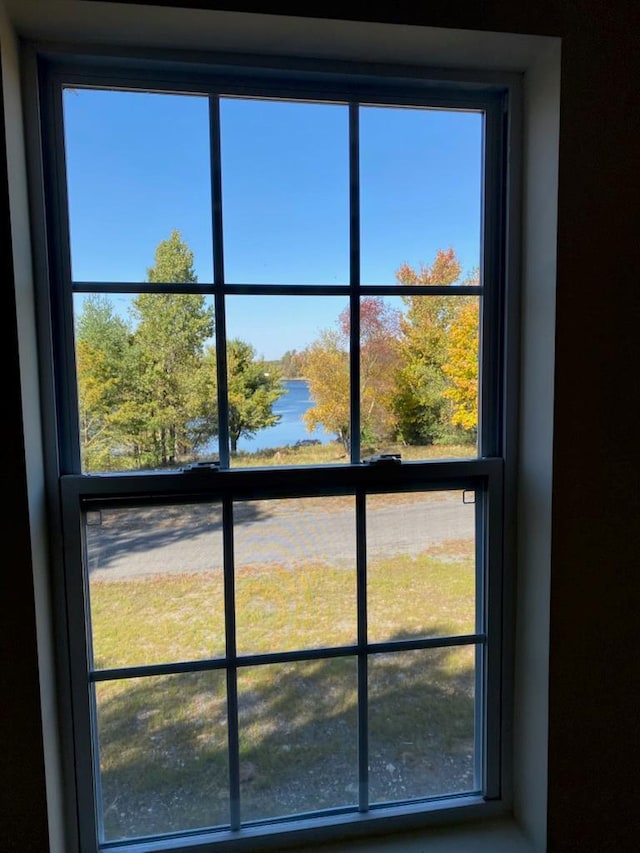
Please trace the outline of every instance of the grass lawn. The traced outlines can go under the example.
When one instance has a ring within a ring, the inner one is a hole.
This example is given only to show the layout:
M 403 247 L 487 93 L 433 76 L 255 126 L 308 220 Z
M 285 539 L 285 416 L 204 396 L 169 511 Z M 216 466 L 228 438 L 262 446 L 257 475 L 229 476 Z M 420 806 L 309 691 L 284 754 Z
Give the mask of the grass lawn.
M 110 839 L 229 823 L 225 671 L 210 671 L 100 683 L 96 689 L 105 834 Z M 238 668 L 241 816 L 245 821 L 357 803 L 357 660 L 348 658 Z M 398 800 L 473 789 L 474 685 L 474 648 L 458 647 L 371 656 L 369 663 L 369 778 L 371 801 Z M 224 650 L 223 590 L 219 571 L 91 581 L 92 630 L 96 665 L 101 668 L 217 656 Z M 242 566 L 235 575 L 238 652 L 267 652 L 355 642 L 355 574 L 352 569 L 311 562 L 295 569 L 278 564 Z M 465 633 L 474 631 L 474 567 L 469 540 L 447 543 L 414 557 L 404 555 L 372 561 L 367 569 L 370 640 Z
M 326 444 L 295 447 L 288 446 L 253 452 L 239 452 L 233 455 L 231 462 L 232 467 L 238 467 L 302 465 L 315 465 L 345 463 L 349 461 L 348 454 L 340 442 L 331 442 Z M 363 457 L 377 452 L 400 453 L 403 460 L 408 461 L 448 458 L 469 458 L 477 455 L 476 444 L 414 446 L 393 444 L 376 449 L 363 449 Z

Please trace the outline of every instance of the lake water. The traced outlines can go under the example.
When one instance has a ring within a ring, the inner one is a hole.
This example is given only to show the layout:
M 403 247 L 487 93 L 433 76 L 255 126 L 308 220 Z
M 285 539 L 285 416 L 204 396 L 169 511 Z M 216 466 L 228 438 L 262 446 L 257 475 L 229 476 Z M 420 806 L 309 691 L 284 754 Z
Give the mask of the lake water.
M 258 431 L 253 439 L 241 437 L 238 442 L 238 450 L 252 452 L 260 450 L 294 444 L 298 441 L 314 439 L 326 444 L 336 437 L 325 433 L 322 427 L 317 428 L 314 432 L 309 433 L 302 419 L 303 415 L 313 404 L 309 391 L 308 384 L 305 380 L 284 380 L 286 392 L 273 406 L 274 413 L 282 417 L 277 425 Z

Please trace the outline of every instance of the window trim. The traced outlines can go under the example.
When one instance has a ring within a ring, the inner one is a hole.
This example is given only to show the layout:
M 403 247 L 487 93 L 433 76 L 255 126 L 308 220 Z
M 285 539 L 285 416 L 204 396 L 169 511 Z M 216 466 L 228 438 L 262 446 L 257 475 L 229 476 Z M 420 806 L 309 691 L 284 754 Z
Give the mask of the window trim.
M 451 814 L 445 815 L 449 810 L 442 808 L 442 800 L 432 806 L 421 803 L 417 804 L 415 808 L 404 806 L 398 809 L 391 807 L 386 808 L 384 814 L 369 815 L 354 820 L 352 815 L 347 819 L 337 819 L 333 817 L 329 819 L 341 837 L 346 834 L 360 834 L 371 830 L 363 826 L 371 820 L 383 824 L 385 830 L 392 828 L 396 822 L 406 829 L 415 820 L 415 826 L 425 823 L 451 821 Z M 509 360 L 506 356 L 502 361 L 505 373 L 509 373 L 511 377 L 507 383 L 510 387 L 506 389 L 506 408 L 500 410 L 492 404 L 484 409 L 481 415 L 483 422 L 493 422 L 494 426 L 491 430 L 487 429 L 482 430 L 485 436 L 492 434 L 498 437 L 499 444 L 506 448 L 515 444 L 515 423 L 512 418 L 508 417 L 507 413 L 514 410 L 514 402 L 515 394 L 513 384 L 511 380 L 513 372 Z M 484 802 L 481 798 L 471 797 L 458 797 L 459 802 L 454 805 L 456 812 L 456 819 L 464 819 L 480 814 L 484 816 L 503 814 L 508 810 L 510 802 L 510 793 L 507 780 L 505 780 L 502 796 L 494 802 Z M 459 463 L 470 477 L 476 476 L 474 472 L 474 462 L 483 467 L 487 462 L 491 466 L 497 465 L 499 469 L 499 475 L 493 467 L 490 475 L 494 480 L 499 477 L 501 489 L 504 477 L 505 487 L 510 480 L 513 486 L 513 474 L 508 472 L 509 464 L 503 473 L 501 459 L 496 458 L 498 451 L 494 444 L 493 452 L 485 452 L 481 459 Z M 510 301 L 507 306 L 500 305 L 498 310 L 509 315 L 510 321 L 504 324 L 507 328 L 506 334 L 507 338 L 501 344 L 501 351 L 506 354 L 516 352 L 516 340 L 514 331 L 517 314 L 514 307 L 517 303 L 517 297 L 513 293 L 514 288 L 509 288 L 507 294 Z M 87 480 L 87 475 L 63 475 L 61 480 L 62 506 L 67 498 L 72 492 L 78 496 L 86 494 L 85 487 L 91 495 L 91 484 Z M 189 838 L 192 833 L 186 833 L 180 837 L 177 848 L 171 841 L 158 842 L 158 849 L 165 850 L 181 849 L 186 846 L 194 849 L 217 849 L 217 844 L 223 840 L 217 831 L 215 835 L 216 843 L 210 848 L 207 841 L 200 841 L 201 833 L 197 832 L 198 838 Z M 322 825 L 322 821 L 314 820 L 313 827 L 306 827 L 303 820 L 299 825 L 286 829 L 287 838 L 296 839 L 296 844 L 308 833 L 309 838 L 314 837 L 318 827 Z M 408 463 L 419 468 L 429 482 L 437 483 L 439 476 L 439 466 L 443 464 L 450 473 L 452 469 L 452 463 L 440 463 L 430 462 L 424 464 L 429 467 L 422 469 L 422 463 Z M 512 115 L 518 115 L 518 106 L 513 103 L 519 99 L 519 89 L 511 75 L 505 75 L 510 79 L 498 87 L 501 93 L 500 98 L 507 89 L 513 110 Z M 508 256 L 505 260 L 505 248 L 499 240 L 496 244 L 488 247 L 490 253 L 493 253 L 492 264 L 499 260 L 503 270 L 509 262 Z M 344 471 L 344 477 L 352 477 L 354 472 L 365 470 L 353 464 L 340 469 L 332 468 L 327 473 L 327 482 L 333 483 L 335 488 L 336 476 L 340 470 Z M 119 489 L 132 489 L 134 494 L 140 479 L 133 475 L 129 484 L 127 474 L 113 479 Z M 135 842 L 118 843 L 110 842 L 101 846 L 105 849 L 114 849 L 122 847 L 128 850 L 149 849 L 143 842 L 141 846 Z M 242 476 L 247 472 L 237 471 L 230 471 L 218 472 L 215 476 L 223 479 L 228 476 L 233 478 L 234 490 L 240 485 Z M 503 686 L 496 693 L 510 695 L 510 676 L 508 672 L 501 672 L 499 680 Z M 279 824 L 272 827 L 261 827 L 257 832 L 260 836 L 277 835 L 283 832 L 283 825 Z M 60 164 L 56 163 L 54 167 L 52 180 L 56 187 L 57 192 L 63 192 L 64 183 L 60 179 Z M 177 475 L 153 474 L 154 483 L 152 491 L 161 490 L 170 484 L 161 482 L 165 476 L 172 477 Z M 508 727 L 508 721 L 510 713 L 508 700 L 504 706 L 505 714 L 501 723 L 496 717 L 496 726 L 506 731 Z M 235 841 L 232 849 L 242 849 L 242 845 L 251 843 L 250 833 Z M 511 234 L 508 238 L 510 250 L 517 255 L 517 242 L 515 234 Z M 433 73 L 421 68 L 419 73 L 428 80 L 439 77 L 439 73 Z M 492 115 L 502 120 L 502 102 L 497 107 L 492 97 L 494 111 Z M 460 80 L 456 80 L 451 86 L 452 97 L 459 95 L 460 87 Z M 509 750 L 505 743 L 506 738 L 503 738 L 503 757 L 500 762 L 507 767 L 508 761 L 505 757 Z M 198 493 L 210 494 L 211 487 L 208 483 L 198 489 Z M 448 72 L 443 72 L 437 85 L 438 89 L 447 84 L 443 81 Z M 501 147 L 505 141 L 494 134 L 495 145 Z M 385 491 L 389 485 L 388 475 L 384 474 L 382 478 Z M 501 219 L 502 214 L 493 209 L 488 214 Z M 514 184 L 509 188 L 504 188 L 505 195 L 514 193 Z M 124 84 L 125 79 L 131 81 L 130 73 L 126 72 L 120 80 Z M 372 293 L 380 293 L 380 288 L 376 286 L 370 288 Z M 73 410 L 73 402 L 67 399 L 68 410 Z M 253 470 L 248 473 L 251 478 L 256 476 L 257 471 Z M 483 82 L 480 86 L 485 89 L 493 88 Z M 272 495 L 274 487 L 273 482 L 267 491 Z M 357 298 L 360 294 L 364 295 L 366 288 L 360 288 Z M 513 199 L 509 202 L 504 199 L 507 206 L 512 207 Z M 327 830 L 326 839 L 332 837 L 332 832 Z M 69 451 L 63 448 L 62 460 Z M 269 286 L 269 293 L 274 293 L 273 286 Z M 505 619 L 505 625 L 509 622 L 508 612 Z M 199 287 L 196 292 L 208 292 Z M 273 469 L 269 471 L 269 476 L 273 479 Z M 452 103 L 447 96 L 446 101 L 448 106 Z M 53 77 L 49 77 L 47 85 L 50 85 Z M 502 579 L 500 585 L 500 596 L 502 596 Z M 510 134 L 513 143 L 513 125 Z M 501 670 L 505 669 L 504 661 L 500 666 Z M 109 76 L 113 84 L 113 76 L 109 71 Z M 462 75 L 466 79 L 475 75 Z M 135 77 L 139 84 L 143 78 Z M 56 258 L 51 268 L 56 268 Z M 50 243 L 50 251 L 56 251 Z M 71 519 L 66 520 L 65 527 L 66 528 Z M 60 130 L 58 125 L 55 132 L 59 134 Z M 284 62 L 289 71 L 289 62 Z M 291 473 L 290 469 L 285 476 L 289 477 Z M 491 534 L 495 535 L 498 531 L 494 529 Z M 483 468 L 483 474 L 486 475 L 487 469 Z M 389 74 L 399 73 L 397 69 Z M 492 358 L 498 359 L 497 352 Z M 376 74 L 381 69 L 376 66 Z M 464 99 L 459 101 L 460 105 L 464 103 Z M 403 75 L 407 69 L 401 69 Z M 491 383 L 487 383 L 486 387 L 491 387 Z M 234 63 L 239 60 L 234 56 Z M 60 221 L 56 227 L 61 228 Z M 57 239 L 52 243 L 59 244 Z M 79 797 L 82 795 L 79 786 Z M 103 484 L 99 490 L 103 492 Z M 500 532 L 498 538 L 503 539 Z M 73 332 L 67 328 L 67 333 Z M 62 464 L 62 471 L 66 467 Z M 491 514 L 494 520 L 496 515 Z M 72 62 L 70 67 L 75 67 Z M 300 64 L 296 61 L 296 67 Z M 477 101 L 473 105 L 477 107 Z M 332 293 L 337 291 L 331 289 Z M 150 62 L 155 63 L 155 59 Z M 55 61 L 51 64 L 56 65 Z M 134 483 L 137 478 L 138 482 Z

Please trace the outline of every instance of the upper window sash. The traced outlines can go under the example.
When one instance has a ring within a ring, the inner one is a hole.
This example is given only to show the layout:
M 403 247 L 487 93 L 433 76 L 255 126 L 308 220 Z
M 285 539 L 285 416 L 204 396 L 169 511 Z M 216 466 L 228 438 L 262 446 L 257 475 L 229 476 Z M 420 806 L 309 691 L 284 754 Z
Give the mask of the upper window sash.
M 403 296 L 404 287 L 361 284 L 359 272 L 359 217 L 355 161 L 357 157 L 357 109 L 360 104 L 395 105 L 483 111 L 484 137 L 480 286 L 471 288 L 455 287 L 446 290 L 449 295 L 482 295 L 480 339 L 480 386 L 483 392 L 479 414 L 480 456 L 494 456 L 502 453 L 501 416 L 502 377 L 498 365 L 503 350 L 502 227 L 505 190 L 503 136 L 505 88 L 431 78 L 427 75 L 410 77 L 407 69 L 392 70 L 344 66 L 337 73 L 315 64 L 296 70 L 274 61 L 270 67 L 244 69 L 219 65 L 206 72 L 198 66 L 186 71 L 182 65 L 171 68 L 155 66 L 153 61 L 103 68 L 110 60 L 87 63 L 81 58 L 73 62 L 48 62 L 43 65 L 42 76 L 47 96 L 43 100 L 47 190 L 52 201 L 49 250 L 52 283 L 51 302 L 54 326 L 60 472 L 80 472 L 77 390 L 73 360 L 74 342 L 72 298 L 74 293 L 112 293 L 173 292 L 170 286 L 123 283 L 73 282 L 71 273 L 64 156 L 64 132 L 62 110 L 62 87 L 81 86 L 196 93 L 210 96 L 213 134 L 211 140 L 213 200 L 212 218 L 216 239 L 213 283 L 189 287 L 189 291 L 215 295 L 217 328 L 224 331 L 223 294 L 309 294 L 309 285 L 264 286 L 225 281 L 222 269 L 219 211 L 220 152 L 214 119 L 218 94 L 295 99 L 351 104 L 351 177 L 350 280 L 347 285 L 317 287 L 317 295 L 341 293 L 349 297 L 351 305 L 351 401 L 352 425 L 359 422 L 358 304 L 362 296 L 391 292 Z M 218 342 L 221 463 L 228 466 L 224 395 L 226 379 L 223 334 Z M 360 462 L 359 429 L 353 429 L 352 463 Z M 421 287 L 410 292 L 439 293 L 439 288 Z

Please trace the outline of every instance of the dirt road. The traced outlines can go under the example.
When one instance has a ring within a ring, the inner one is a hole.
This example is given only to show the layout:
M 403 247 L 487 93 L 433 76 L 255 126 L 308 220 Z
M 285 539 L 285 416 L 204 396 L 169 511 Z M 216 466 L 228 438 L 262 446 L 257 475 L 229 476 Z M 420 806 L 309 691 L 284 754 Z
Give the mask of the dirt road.
M 112 510 L 92 518 L 87 530 L 89 568 L 93 578 L 112 579 L 160 573 L 196 572 L 218 570 L 222 567 L 222 533 L 219 507 L 192 506 L 135 510 Z M 325 561 L 334 564 L 354 565 L 355 559 L 355 515 L 352 498 L 309 498 L 283 501 L 257 501 L 240 505 L 234 515 L 234 553 L 236 566 L 275 563 L 290 565 L 311 561 Z M 370 498 L 367 508 L 367 555 L 379 557 L 400 554 L 415 555 L 435 544 L 447 541 L 473 538 L 475 506 L 463 503 L 460 493 L 434 495 Z

